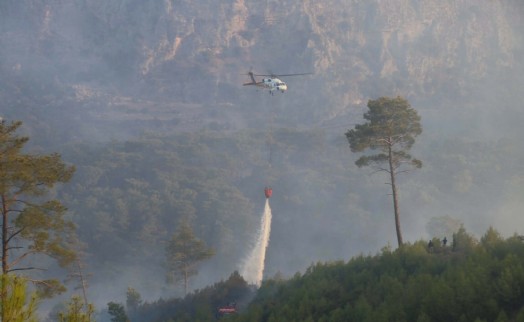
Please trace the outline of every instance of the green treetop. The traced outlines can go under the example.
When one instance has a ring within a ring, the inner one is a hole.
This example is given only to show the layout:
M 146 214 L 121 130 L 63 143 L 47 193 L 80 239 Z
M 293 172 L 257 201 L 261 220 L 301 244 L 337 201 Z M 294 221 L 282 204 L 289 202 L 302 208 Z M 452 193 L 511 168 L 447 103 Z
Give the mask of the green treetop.
M 94 308 L 91 304 L 85 305 L 83 299 L 79 296 L 73 296 L 70 300 L 68 304 L 65 312 L 60 312 L 58 315 L 58 322 L 95 322 L 93 317 L 94 313 Z
M 0 300 L 0 321 L 7 322 L 36 322 L 37 318 L 36 313 L 38 301 L 37 297 L 35 293 L 29 295 L 26 286 L 26 280 L 15 275 L 2 274 L 0 277 L 0 287 L 2 290 L 2 294 Z

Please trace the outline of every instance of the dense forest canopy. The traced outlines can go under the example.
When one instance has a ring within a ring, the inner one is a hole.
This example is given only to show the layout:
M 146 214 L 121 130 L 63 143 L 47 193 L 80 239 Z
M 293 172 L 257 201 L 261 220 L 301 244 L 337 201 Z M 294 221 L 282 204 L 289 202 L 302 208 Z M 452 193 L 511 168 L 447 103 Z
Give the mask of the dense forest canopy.
M 446 242 L 437 238 L 409 243 L 395 250 L 385 247 L 375 255 L 360 255 L 347 260 L 312 263 L 304 273 L 296 273 L 293 277 L 284 279 L 278 274 L 266 280 L 256 292 L 235 272 L 227 279 L 197 291 L 183 299 L 160 300 L 139 305 L 130 318 L 155 322 L 168 321 L 220 320 L 227 321 L 387 321 L 395 320 L 412 321 L 520 321 L 524 316 L 524 307 L 522 303 L 524 278 L 523 267 L 524 244 L 522 236 L 515 235 L 505 239 L 494 228 L 489 228 L 480 239 L 474 237 L 461 228 Z M 219 309 L 227 305 L 236 309 L 236 314 L 221 315 Z
M 389 321 L 393 320 L 412 321 L 509 321 L 523 319 L 524 313 L 522 286 L 524 282 L 523 262 L 524 246 L 521 235 L 504 239 L 491 227 L 479 240 L 471 236 L 463 228 L 456 233 L 451 244 L 443 245 L 439 239 L 433 239 L 431 248 L 426 241 L 418 241 L 393 251 L 386 247 L 378 255 L 358 256 L 348 261 L 318 263 L 309 267 L 304 274 L 297 274 L 288 281 L 269 280 L 262 287 L 245 313 L 224 320 L 229 321 Z

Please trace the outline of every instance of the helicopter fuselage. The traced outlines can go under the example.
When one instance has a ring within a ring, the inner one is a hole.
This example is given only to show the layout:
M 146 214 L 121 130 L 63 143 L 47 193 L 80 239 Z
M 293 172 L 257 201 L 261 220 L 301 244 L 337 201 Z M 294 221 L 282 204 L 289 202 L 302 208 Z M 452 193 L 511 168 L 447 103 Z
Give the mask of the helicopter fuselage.
M 250 85 L 266 88 L 269 89 L 270 94 L 274 94 L 274 91 L 279 91 L 283 93 L 288 90 L 287 84 L 277 77 L 288 76 L 293 76 L 308 75 L 312 73 L 288 74 L 272 75 L 256 74 L 250 71 L 246 74 L 250 76 L 251 82 L 242 84 L 245 86 Z M 255 76 L 266 76 L 260 81 L 256 80 Z
M 277 78 L 263 78 L 262 82 L 266 88 L 267 87 L 272 93 L 275 89 L 283 93 L 287 90 L 287 86 L 286 83 L 281 80 Z

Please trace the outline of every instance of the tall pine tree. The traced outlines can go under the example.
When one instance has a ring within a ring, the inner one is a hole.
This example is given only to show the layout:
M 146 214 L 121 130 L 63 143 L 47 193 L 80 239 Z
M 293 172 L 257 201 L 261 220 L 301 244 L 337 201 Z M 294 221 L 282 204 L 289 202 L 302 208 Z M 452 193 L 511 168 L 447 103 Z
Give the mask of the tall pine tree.
M 23 153 L 23 147 L 28 141 L 28 137 L 19 137 L 15 133 L 23 123 L 18 121 L 9 123 L 0 120 L 0 189 L 1 251 L 2 275 L 17 271 L 24 271 L 41 268 L 27 264 L 27 258 L 32 255 L 39 254 L 44 254 L 56 260 L 60 266 L 67 266 L 73 262 L 76 255 L 70 243 L 74 234 L 75 227 L 73 223 L 64 217 L 66 209 L 59 201 L 47 198 L 49 191 L 58 183 L 64 183 L 69 181 L 76 168 L 66 165 L 58 154 L 41 155 Z M 38 284 L 45 292 L 63 290 L 57 280 L 46 280 Z
M 367 122 L 356 126 L 345 133 L 352 152 L 362 152 L 366 150 L 377 151 L 379 153 L 362 155 L 356 162 L 357 167 L 370 166 L 377 171 L 388 172 L 392 191 L 397 238 L 399 247 L 403 244 L 400 222 L 400 216 L 396 178 L 397 174 L 407 171 L 400 167 L 407 165 L 418 168 L 422 167 L 422 162 L 412 157 L 408 152 L 414 143 L 416 138 L 422 131 L 419 116 L 406 99 L 399 97 L 394 98 L 382 97 L 376 100 L 369 100 L 367 105 L 370 110 L 364 114 L 364 118 Z

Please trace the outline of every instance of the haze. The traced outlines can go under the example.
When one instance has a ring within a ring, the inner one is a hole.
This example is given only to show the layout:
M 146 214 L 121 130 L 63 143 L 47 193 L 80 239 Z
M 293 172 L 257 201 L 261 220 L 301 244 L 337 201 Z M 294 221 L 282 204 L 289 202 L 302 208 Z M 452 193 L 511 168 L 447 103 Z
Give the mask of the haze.
M 343 133 L 361 121 L 368 99 L 399 95 L 405 97 L 422 117 L 423 133 L 418 138 L 411 153 L 424 162 L 423 168 L 399 178 L 401 222 L 406 242 L 433 237 L 426 227 L 431 218 L 446 216 L 459 220 L 473 234 L 482 235 L 491 225 L 503 235 L 523 234 L 522 197 L 524 177 L 522 136 L 524 89 L 524 4 L 517 0 L 497 1 L 437 0 L 285 2 L 279 1 L 200 1 L 178 0 L 153 1 L 57 0 L 7 0 L 0 3 L 0 116 L 6 120 L 23 120 L 24 135 L 30 135 L 32 151 L 57 152 L 78 168 L 74 181 L 55 192 L 71 211 L 88 254 L 85 261 L 91 276 L 89 293 L 98 310 L 104 308 L 109 301 L 124 302 L 127 286 L 133 286 L 146 299 L 180 295 L 180 289 L 165 285 L 162 264 L 166 239 L 174 232 L 178 218 L 190 214 L 197 234 L 218 252 L 214 258 L 204 263 L 191 285 L 194 290 L 229 276 L 239 265 L 251 246 L 264 205 L 263 187 L 271 184 L 273 221 L 266 263 L 265 277 L 281 273 L 288 277 L 317 261 L 347 259 L 361 253 L 375 253 L 388 244 L 396 245 L 391 199 L 385 177 L 353 165 L 358 156 L 351 153 Z M 282 74 L 313 72 L 311 76 L 285 78 L 289 91 L 271 96 L 266 91 L 241 86 L 249 72 Z M 190 166 L 200 166 L 205 175 L 190 173 Z

